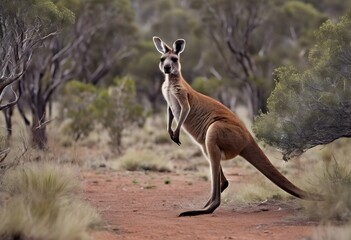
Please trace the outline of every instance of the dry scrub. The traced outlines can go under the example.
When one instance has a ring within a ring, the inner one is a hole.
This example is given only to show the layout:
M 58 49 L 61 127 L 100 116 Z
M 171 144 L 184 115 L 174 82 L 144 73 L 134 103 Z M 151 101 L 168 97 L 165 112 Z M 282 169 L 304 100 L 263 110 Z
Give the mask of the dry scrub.
M 346 161 L 335 159 L 327 164 L 321 164 L 315 167 L 314 177 L 311 177 L 311 183 L 315 192 L 317 191 L 323 194 L 324 198 L 324 201 L 316 202 L 307 201 L 303 204 L 310 217 L 320 219 L 324 222 L 331 221 L 336 221 L 347 222 L 351 220 L 351 167 Z
M 35 163 L 29 163 L 10 169 L 2 176 L 1 183 L 1 191 L 3 198 L 0 207 L 0 235 L 1 239 L 28 239 L 35 240 L 44 239 L 48 240 L 85 239 L 89 239 L 88 230 L 99 223 L 100 219 L 96 211 L 86 202 L 82 200 L 80 196 L 81 190 L 77 175 L 71 166 L 64 166 L 46 162 L 39 162 Z
M 170 162 L 165 159 L 164 159 L 158 155 L 155 151 L 143 149 L 143 150 L 128 149 L 126 153 L 120 158 L 117 161 L 118 169 L 133 171 L 143 170 L 146 171 L 152 171 L 167 172 L 171 171 Z

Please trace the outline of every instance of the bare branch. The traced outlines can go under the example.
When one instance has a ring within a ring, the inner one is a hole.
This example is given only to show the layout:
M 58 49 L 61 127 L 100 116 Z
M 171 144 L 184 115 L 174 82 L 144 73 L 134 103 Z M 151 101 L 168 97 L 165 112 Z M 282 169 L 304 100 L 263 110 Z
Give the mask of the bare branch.
M 10 151 L 10 148 L 6 148 L 6 149 L 0 151 L 0 157 L 1 155 L 0 159 L 0 163 L 4 161 L 5 157 L 6 158 Z
M 55 119 L 52 119 L 48 120 L 44 122 L 41 122 L 40 120 L 39 125 L 34 129 L 38 130 L 44 127 L 48 124 L 54 120 Z
M 0 111 L 5 110 L 15 105 L 15 103 L 16 105 L 19 99 L 19 94 L 18 96 L 14 90 L 13 91 L 13 87 L 11 84 L 11 88 L 13 95 L 14 93 L 15 98 L 16 99 L 4 105 L 0 105 Z M 2 99 L 1 100 L 1 96 L 0 97 L 0 103 Z M 1 95 L 2 95 L 3 93 L 2 91 Z

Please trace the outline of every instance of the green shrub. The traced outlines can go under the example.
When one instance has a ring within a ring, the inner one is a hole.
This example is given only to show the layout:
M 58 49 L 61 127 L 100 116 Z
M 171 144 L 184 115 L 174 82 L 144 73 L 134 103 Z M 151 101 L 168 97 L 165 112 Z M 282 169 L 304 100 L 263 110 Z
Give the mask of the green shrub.
M 110 139 L 111 149 L 120 153 L 122 145 L 122 137 L 125 130 L 132 126 L 143 125 L 145 120 L 143 117 L 143 107 L 136 102 L 136 94 L 135 83 L 133 79 L 127 77 L 123 78 L 115 78 L 115 84 L 107 89 L 101 90 L 95 104 L 95 112 L 98 120 L 108 132 Z
M 221 84 L 221 81 L 215 78 L 212 78 L 196 77 L 192 83 L 192 87 L 198 91 L 206 95 L 211 96 L 212 96 L 214 92 L 218 89 Z
M 122 136 L 125 131 L 132 126 L 140 126 L 144 124 L 143 110 L 142 106 L 137 103 L 136 98 L 136 92 L 134 80 L 128 77 L 123 78 L 116 78 L 112 86 L 105 88 L 98 88 L 93 85 L 75 81 L 70 82 L 66 87 L 66 95 L 62 102 L 62 114 L 66 113 L 69 121 L 64 130 L 67 134 L 73 137 L 75 141 L 88 136 L 99 124 L 108 131 L 111 148 L 120 154 L 122 146 Z
M 96 124 L 94 113 L 94 101 L 98 95 L 98 91 L 96 87 L 92 84 L 88 84 L 77 81 L 72 81 L 67 83 L 65 87 L 65 95 L 61 102 L 62 104 L 61 108 L 62 115 L 66 115 L 70 121 L 64 128 L 64 133 L 70 136 L 76 141 L 80 140 L 82 138 L 87 137 L 94 128 Z

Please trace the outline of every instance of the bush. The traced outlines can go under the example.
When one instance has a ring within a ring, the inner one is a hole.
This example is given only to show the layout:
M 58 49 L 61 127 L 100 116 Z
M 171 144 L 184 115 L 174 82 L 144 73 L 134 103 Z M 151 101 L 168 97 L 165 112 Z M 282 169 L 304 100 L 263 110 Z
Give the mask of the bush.
M 346 162 L 342 161 L 338 162 L 335 159 L 327 165 L 324 164 L 318 168 L 316 167 L 314 171 L 315 176 L 312 176 L 311 183 L 313 187 L 312 191 L 316 192 L 317 191 L 321 193 L 324 197 L 324 201 L 317 201 L 319 202 L 309 201 L 303 202 L 303 206 L 305 207 L 306 211 L 310 217 L 320 219 L 324 222 L 337 220 L 338 221 L 349 222 L 351 218 L 351 166 Z
M 110 138 L 111 148 L 119 153 L 121 152 L 122 144 L 122 138 L 123 134 L 129 127 L 144 124 L 143 110 L 142 106 L 137 103 L 136 98 L 135 80 L 127 77 L 114 79 L 114 85 L 107 88 L 98 88 L 93 85 L 75 81 L 70 82 L 66 87 L 66 95 L 62 103 L 62 113 L 65 113 L 70 120 L 64 129 L 67 134 L 73 137 L 76 141 L 87 136 L 95 129 L 97 125 L 101 124 L 103 128 L 107 130 Z
M 135 83 L 133 79 L 126 77 L 121 79 L 119 78 L 115 79 L 115 84 L 107 89 L 101 90 L 95 104 L 95 108 L 97 119 L 108 132 L 110 139 L 111 148 L 119 153 L 121 152 L 122 142 L 122 137 L 125 130 L 132 126 L 143 125 L 145 120 L 143 116 L 143 107 L 136 102 L 136 94 Z
M 86 84 L 78 81 L 72 81 L 67 83 L 65 87 L 65 96 L 62 101 L 61 111 L 63 116 L 64 115 L 71 120 L 69 122 L 64 129 L 64 133 L 70 136 L 76 141 L 80 140 L 82 138 L 87 137 L 94 128 L 96 124 L 94 113 L 94 103 L 98 94 L 97 89 L 94 85 L 90 84 Z
M 9 197 L 0 205 L 0 239 L 45 239 L 49 240 L 66 239 L 89 239 L 88 229 L 99 223 L 100 219 L 96 211 L 79 197 L 80 187 L 75 173 L 71 167 L 65 167 L 47 163 L 39 162 L 41 163 L 30 163 L 8 170 L 2 178 L 1 192 Z

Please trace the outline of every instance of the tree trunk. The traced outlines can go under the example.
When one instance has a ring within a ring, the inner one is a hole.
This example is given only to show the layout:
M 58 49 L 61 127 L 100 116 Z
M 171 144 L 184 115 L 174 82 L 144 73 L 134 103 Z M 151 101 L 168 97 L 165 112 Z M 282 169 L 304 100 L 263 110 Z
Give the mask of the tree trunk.
M 45 150 L 47 147 L 47 142 L 46 127 L 45 120 L 46 122 L 45 109 L 46 105 L 42 100 L 37 106 L 37 107 L 33 112 L 33 108 L 32 111 L 32 125 L 31 129 L 32 133 L 32 146 L 41 150 Z

